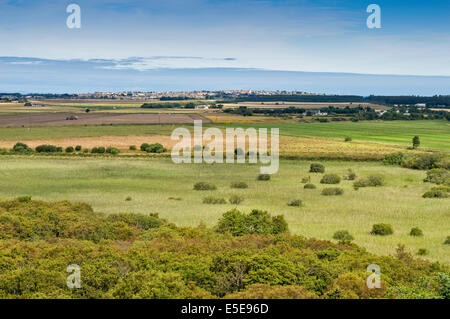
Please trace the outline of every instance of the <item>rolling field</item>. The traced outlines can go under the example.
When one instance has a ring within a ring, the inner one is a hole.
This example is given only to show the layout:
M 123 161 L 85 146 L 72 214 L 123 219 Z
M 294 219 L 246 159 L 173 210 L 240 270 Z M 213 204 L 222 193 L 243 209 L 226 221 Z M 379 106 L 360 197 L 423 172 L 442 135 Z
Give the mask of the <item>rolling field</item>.
M 260 166 L 243 164 L 187 165 L 175 165 L 170 160 L 160 159 L 145 160 L 141 159 L 65 159 L 30 157 L 0 157 L 0 199 L 8 199 L 28 194 L 35 198 L 49 201 L 66 200 L 91 203 L 95 210 L 108 213 L 119 212 L 130 212 L 143 213 L 158 212 L 163 217 L 179 225 L 215 224 L 220 216 L 235 205 L 210 205 L 202 203 L 203 198 L 210 195 L 227 199 L 234 194 L 242 195 L 244 202 L 237 207 L 247 212 L 255 208 L 267 210 L 272 214 L 284 214 L 293 233 L 329 240 L 336 230 L 347 229 L 355 238 L 355 242 L 373 252 L 383 254 L 393 254 L 398 243 L 404 243 L 413 254 L 421 247 L 430 250 L 429 259 L 450 263 L 450 250 L 448 245 L 442 245 L 445 238 L 450 235 L 448 224 L 450 199 L 423 199 L 420 195 L 433 186 L 422 182 L 426 172 L 384 166 L 378 163 L 324 162 L 327 172 L 342 175 L 351 167 L 359 177 L 374 173 L 380 173 L 386 177 L 386 186 L 375 188 L 365 188 L 355 191 L 350 181 L 342 181 L 340 185 L 344 190 L 344 196 L 323 196 L 319 194 L 325 186 L 319 183 L 322 174 L 308 174 L 309 161 L 281 161 L 279 172 L 268 182 L 256 181 Z M 374 223 L 388 223 L 394 225 L 394 235 L 383 237 L 373 236 L 368 233 Z M 208 181 L 218 186 L 216 191 L 193 191 L 193 184 L 199 181 Z M 299 180 L 310 175 L 317 189 L 305 190 Z M 424 230 L 424 237 L 412 237 L 408 235 L 411 228 L 416 226 Z M 230 182 L 243 181 L 249 185 L 249 189 L 230 189 Z M 286 203 L 295 198 L 303 199 L 304 207 L 289 207 Z M 128 195 L 133 200 L 127 201 Z

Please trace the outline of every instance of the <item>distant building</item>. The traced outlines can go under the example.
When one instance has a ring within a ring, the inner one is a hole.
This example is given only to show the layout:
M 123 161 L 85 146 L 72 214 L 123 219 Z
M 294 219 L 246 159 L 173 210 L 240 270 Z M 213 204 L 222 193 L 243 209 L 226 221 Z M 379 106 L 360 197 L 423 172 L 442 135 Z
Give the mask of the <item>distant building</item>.
M 426 103 L 419 103 L 414 105 L 417 107 L 426 107 Z
M 207 105 L 197 105 L 195 108 L 195 109 L 200 110 L 208 110 L 209 108 L 209 106 Z

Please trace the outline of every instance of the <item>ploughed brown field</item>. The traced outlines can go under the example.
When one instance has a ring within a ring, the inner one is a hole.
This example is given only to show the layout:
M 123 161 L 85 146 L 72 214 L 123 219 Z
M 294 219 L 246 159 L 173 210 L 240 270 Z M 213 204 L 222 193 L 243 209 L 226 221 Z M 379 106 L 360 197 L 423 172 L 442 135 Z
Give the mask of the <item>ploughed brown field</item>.
M 209 123 L 209 120 L 197 114 L 151 114 L 147 113 L 139 114 L 119 114 L 103 113 L 99 114 L 91 113 L 47 113 L 41 114 L 32 114 L 10 115 L 0 117 L 0 127 L 41 126 L 58 126 L 75 125 L 130 124 L 191 124 L 195 120 L 201 120 L 205 123 Z M 77 116 L 78 120 L 67 120 L 67 117 Z

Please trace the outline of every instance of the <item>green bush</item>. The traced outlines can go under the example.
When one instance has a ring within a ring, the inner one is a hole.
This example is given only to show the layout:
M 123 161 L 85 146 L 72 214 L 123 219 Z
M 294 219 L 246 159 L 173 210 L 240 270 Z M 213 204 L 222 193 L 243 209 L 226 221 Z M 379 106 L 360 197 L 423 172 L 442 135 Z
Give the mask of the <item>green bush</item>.
M 384 236 L 393 234 L 393 229 L 391 225 L 389 224 L 385 224 L 382 223 L 378 224 L 374 224 L 370 233 L 370 234 Z
M 447 236 L 446 241 L 445 239 L 444 244 L 449 245 L 450 245 L 450 236 Z
M 341 178 L 336 174 L 327 174 L 323 176 L 320 182 L 320 183 L 325 184 L 339 184 L 341 180 Z
M 309 183 L 304 185 L 304 189 L 316 189 L 316 186 L 313 184 Z
M 348 136 L 346 137 L 345 138 L 345 142 L 351 142 L 352 140 L 352 138 Z
M 46 145 L 40 145 L 35 148 L 36 152 L 41 153 L 52 153 L 57 152 L 57 147 L 53 145 L 49 145 L 45 144 Z
M 89 153 L 89 149 L 88 148 L 84 148 L 86 149 L 83 149 L 83 153 Z
M 129 150 L 135 151 L 137 149 L 135 145 L 131 145 L 130 147 L 129 145 Z
M 206 204 L 226 204 L 226 200 L 222 198 L 212 197 L 214 196 L 208 196 L 203 199 L 203 203 Z
M 63 152 L 63 148 L 61 147 L 56 147 L 56 152 L 60 153 Z
M 440 189 L 441 188 L 433 188 L 425 193 L 424 193 L 422 197 L 425 198 L 448 198 L 449 196 L 448 192 Z
M 68 153 L 73 153 L 74 151 L 74 147 L 70 146 L 68 147 L 66 147 L 65 152 Z
M 447 170 L 442 168 L 437 168 L 426 171 L 427 176 L 424 180 L 424 182 L 428 182 L 436 184 L 441 185 L 441 184 L 450 186 L 450 171 Z
M 207 182 L 199 182 L 194 185 L 194 190 L 200 190 L 198 191 L 209 190 L 215 190 L 218 188 L 215 185 Z
M 308 177 L 303 177 L 301 181 L 301 183 L 305 184 L 310 183 L 311 179 L 309 175 Z
M 429 251 L 428 250 L 424 248 L 419 248 L 421 249 L 418 249 L 417 255 L 424 256 L 428 255 L 429 253 Z
M 32 152 L 32 149 L 26 144 L 19 142 L 18 142 L 13 146 L 12 151 L 16 153 L 21 153 Z
M 248 184 L 244 182 L 235 182 L 231 183 L 231 188 L 240 189 L 244 189 L 248 188 Z
M 288 204 L 288 206 L 295 207 L 301 207 L 302 205 L 302 200 L 300 199 L 295 199 L 291 200 Z
M 94 147 L 91 149 L 91 153 L 96 154 L 104 154 L 106 151 L 105 147 Z
M 132 201 L 132 197 L 130 196 L 128 196 L 128 198 L 127 196 L 125 200 L 128 201 Z
M 112 146 L 108 147 L 106 150 L 106 153 L 108 153 L 112 155 L 116 155 L 120 153 L 119 149 L 115 148 L 117 147 L 110 147 Z
M 241 196 L 235 194 L 235 195 L 230 196 L 229 201 L 229 203 L 234 205 L 238 205 L 244 201 L 244 198 Z
M 345 191 L 341 188 L 324 188 L 321 194 L 325 196 L 333 196 L 342 195 L 344 192 Z
M 350 241 L 354 240 L 354 237 L 346 230 L 341 230 L 336 232 L 335 232 L 333 236 L 333 239 L 341 241 Z
M 78 145 L 75 147 L 75 151 L 77 151 L 77 152 L 82 150 L 82 146 Z
M 357 180 L 353 183 L 353 187 L 356 189 L 363 187 L 373 187 L 382 186 L 386 183 L 385 182 L 384 176 L 378 174 L 374 174 L 369 176 L 365 178 L 361 178 Z
M 393 153 L 385 155 L 383 162 L 384 164 L 389 165 L 401 165 L 404 157 L 404 154 L 401 152 L 395 152 L 397 153 Z
M 403 158 L 401 166 L 407 168 L 422 170 L 429 170 L 433 168 L 435 168 L 436 164 L 442 159 L 442 156 L 437 154 L 415 154 L 417 155 L 412 155 L 406 156 Z
M 235 209 L 225 212 L 215 228 L 218 233 L 229 233 L 235 236 L 242 236 L 248 234 L 279 234 L 288 232 L 288 227 L 282 215 L 271 217 L 266 211 L 256 210 L 252 210 L 250 214 L 245 214 Z
M 156 144 L 147 144 L 147 146 L 144 150 L 145 152 L 150 153 L 162 153 L 167 152 L 167 150 L 163 145 L 159 143 L 154 143 Z M 141 148 L 142 150 L 142 145 Z
M 323 165 L 319 163 L 312 163 L 310 166 L 310 171 L 308 172 L 315 173 L 323 173 L 325 172 L 325 168 L 324 165 Z
M 416 227 L 412 228 L 409 235 L 412 236 L 417 237 L 421 237 L 423 236 L 423 232 L 420 228 Z
M 271 179 L 271 175 L 269 174 L 259 174 L 257 179 L 261 181 L 267 181 Z
M 356 175 L 354 171 L 352 169 L 348 169 L 346 175 L 344 175 L 344 179 L 347 180 L 354 180 L 356 179 Z

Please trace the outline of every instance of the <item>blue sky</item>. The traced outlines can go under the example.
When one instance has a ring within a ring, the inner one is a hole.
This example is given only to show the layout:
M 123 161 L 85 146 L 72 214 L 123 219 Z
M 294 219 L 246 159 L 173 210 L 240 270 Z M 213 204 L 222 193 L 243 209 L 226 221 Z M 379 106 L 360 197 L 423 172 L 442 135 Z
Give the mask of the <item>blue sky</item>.
M 450 50 L 450 1 L 334 0 L 265 0 L 221 0 L 166 0 L 162 1 L 126 0 L 103 1 L 99 0 L 0 0 L 0 91 L 18 90 L 51 91 L 91 91 L 104 88 L 157 90 L 162 88 L 173 89 L 212 87 L 225 89 L 234 88 L 238 84 L 246 88 L 279 88 L 283 85 L 302 90 L 314 89 L 317 93 L 328 90 L 338 93 L 380 93 L 394 90 L 392 85 L 387 85 L 389 77 L 372 77 L 364 83 L 357 77 L 345 87 L 326 78 L 322 78 L 323 87 L 308 78 L 304 72 L 322 72 L 397 75 L 413 75 L 434 76 L 420 78 L 426 88 L 421 88 L 416 76 L 394 87 L 397 91 L 412 94 L 446 94 L 450 72 L 449 54 Z M 67 29 L 66 24 L 66 6 L 72 3 L 80 4 L 82 15 L 82 29 Z M 378 4 L 382 11 L 382 29 L 368 29 L 366 7 L 372 3 Z M 291 82 L 285 83 L 274 71 L 286 71 Z M 68 75 L 59 79 L 55 70 Z M 258 74 L 256 79 L 249 74 Z M 257 79 L 264 74 L 265 79 Z

